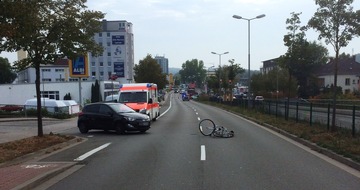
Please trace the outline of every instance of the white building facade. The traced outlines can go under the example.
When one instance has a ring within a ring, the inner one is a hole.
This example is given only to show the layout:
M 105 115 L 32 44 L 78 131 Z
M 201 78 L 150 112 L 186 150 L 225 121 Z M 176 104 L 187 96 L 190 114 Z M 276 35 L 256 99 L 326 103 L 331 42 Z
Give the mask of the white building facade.
M 94 36 L 95 41 L 104 48 L 103 52 L 100 56 L 96 57 L 90 54 L 89 59 L 89 71 L 91 79 L 97 79 L 100 81 L 109 80 L 110 76 L 116 75 L 117 79 L 115 80 L 121 83 L 129 83 L 134 81 L 133 73 L 134 63 L 134 38 L 133 34 L 132 23 L 122 20 L 116 21 L 112 21 L 102 20 L 102 31 Z

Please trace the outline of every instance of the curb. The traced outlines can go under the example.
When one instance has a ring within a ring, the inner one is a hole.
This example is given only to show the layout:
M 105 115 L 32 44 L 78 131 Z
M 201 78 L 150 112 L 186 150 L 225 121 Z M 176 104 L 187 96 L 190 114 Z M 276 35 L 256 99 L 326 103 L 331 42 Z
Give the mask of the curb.
M 315 151 L 316 151 L 333 159 L 348 166 L 360 171 L 360 164 L 351 160 L 351 159 L 344 157 L 330 150 L 320 147 L 314 143 L 311 142 L 286 132 L 286 131 L 280 129 L 268 124 L 265 123 L 261 125 L 265 127 L 266 127 L 281 134 L 281 135 L 285 136 L 310 148 Z
M 32 179 L 26 182 L 15 187 L 14 189 L 25 190 L 30 189 L 34 189 L 42 184 L 47 181 L 56 176 L 60 174 L 77 164 L 76 162 L 66 162 L 68 163 L 63 162 L 64 166 L 62 166 L 54 170 L 51 170 Z M 55 162 L 50 162 L 53 163 L 57 163 Z
M 56 168 L 40 174 L 29 180 L 17 185 L 17 186 L 12 189 L 34 189 L 50 179 L 55 177 L 78 164 L 78 162 L 38 162 L 41 160 L 52 155 L 56 154 L 60 152 L 78 145 L 82 143 L 87 141 L 89 139 L 81 137 L 75 136 L 75 138 L 68 141 L 38 151 L 33 153 L 28 154 L 7 162 L 0 164 L 0 169 L 3 168 L 12 166 L 16 165 L 27 164 L 25 163 L 32 164 L 56 164 L 61 165 Z
M 350 159 L 336 153 L 328 149 L 324 148 L 321 147 L 316 144 L 306 140 L 298 137 L 283 130 L 266 123 L 260 123 L 252 118 L 249 117 L 238 113 L 231 112 L 231 113 L 236 114 L 247 119 L 252 121 L 258 124 L 276 132 L 301 144 L 308 147 L 313 150 L 318 152 L 329 157 L 330 158 L 348 166 L 359 171 L 360 171 L 360 163 L 358 163 Z

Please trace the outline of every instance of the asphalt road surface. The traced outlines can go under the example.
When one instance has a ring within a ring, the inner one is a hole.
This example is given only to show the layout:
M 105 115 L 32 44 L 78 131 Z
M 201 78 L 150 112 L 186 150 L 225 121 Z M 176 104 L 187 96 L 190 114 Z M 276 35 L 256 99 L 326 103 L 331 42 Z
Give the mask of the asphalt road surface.
M 301 145 L 247 120 L 222 110 L 192 101 L 183 101 L 179 98 L 179 94 L 172 94 L 162 109 L 163 116 L 153 123 L 151 129 L 144 134 L 134 133 L 123 135 L 117 135 L 113 132 L 91 131 L 87 134 L 80 134 L 75 127 L 62 132 L 89 138 L 86 142 L 58 153 L 43 160 L 49 162 L 65 161 L 78 163 L 70 172 L 57 178 L 50 180 L 47 188 L 53 190 L 104 189 L 110 190 L 127 189 L 160 189 L 183 190 L 198 189 L 202 190 L 235 189 L 272 189 L 276 190 L 287 189 L 308 189 L 325 190 L 337 189 L 341 190 L 360 189 L 360 173 L 311 150 Z M 235 132 L 235 136 L 231 138 L 217 138 L 202 136 L 198 128 L 199 120 L 209 118 L 217 124 L 224 126 Z

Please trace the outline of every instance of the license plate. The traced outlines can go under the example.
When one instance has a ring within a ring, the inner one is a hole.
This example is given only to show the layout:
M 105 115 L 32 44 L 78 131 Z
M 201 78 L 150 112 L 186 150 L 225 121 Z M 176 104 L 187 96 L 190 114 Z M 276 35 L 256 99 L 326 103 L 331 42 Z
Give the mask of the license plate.
M 148 126 L 149 124 L 149 122 L 142 122 L 138 124 L 141 126 Z

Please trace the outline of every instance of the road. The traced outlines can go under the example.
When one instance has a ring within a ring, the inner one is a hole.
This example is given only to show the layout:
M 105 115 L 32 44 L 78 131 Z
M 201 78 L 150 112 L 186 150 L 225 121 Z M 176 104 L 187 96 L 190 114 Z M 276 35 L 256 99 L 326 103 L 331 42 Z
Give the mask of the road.
M 152 128 L 146 134 L 134 133 L 119 136 L 112 132 L 92 131 L 85 135 L 81 134 L 74 127 L 62 132 L 89 138 L 86 142 L 41 160 L 45 162 L 78 162 L 75 168 L 67 174 L 51 180 L 42 186 L 52 190 L 103 189 L 208 189 L 324 189 L 360 189 L 360 172 L 345 166 L 256 124 L 240 117 L 222 110 L 192 101 L 182 101 L 177 93 L 170 96 L 171 104 L 162 106 L 162 117 L 152 124 Z M 235 132 L 235 138 L 218 138 L 201 136 L 198 127 L 199 120 L 209 118 L 217 124 L 222 125 Z M 88 152 L 100 147 L 103 148 L 92 154 Z M 168 112 L 163 111 L 168 108 Z

